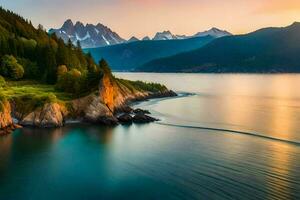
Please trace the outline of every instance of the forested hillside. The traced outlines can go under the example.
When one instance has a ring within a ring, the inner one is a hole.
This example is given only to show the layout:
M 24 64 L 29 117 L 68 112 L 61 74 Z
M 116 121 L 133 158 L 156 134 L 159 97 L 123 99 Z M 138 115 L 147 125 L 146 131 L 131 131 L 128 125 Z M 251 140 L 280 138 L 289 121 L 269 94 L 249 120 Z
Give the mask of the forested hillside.
M 77 92 L 81 92 L 96 86 L 100 77 L 100 69 L 89 54 L 84 54 L 79 43 L 76 47 L 70 42 L 66 45 L 63 40 L 56 37 L 56 35 L 48 35 L 40 24 L 36 29 L 31 22 L 10 11 L 0 8 L 0 75 L 4 77 L 7 80 L 17 80 L 28 79 L 50 84 L 57 84 L 63 91 Z M 107 65 L 104 61 L 103 64 Z M 77 88 L 71 88 L 75 86 Z

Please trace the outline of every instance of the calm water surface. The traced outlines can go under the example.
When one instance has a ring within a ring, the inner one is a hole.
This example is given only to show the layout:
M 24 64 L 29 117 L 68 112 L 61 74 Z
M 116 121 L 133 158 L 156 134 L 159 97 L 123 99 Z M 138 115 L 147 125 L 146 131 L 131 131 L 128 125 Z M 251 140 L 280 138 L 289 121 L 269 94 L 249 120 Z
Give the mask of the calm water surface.
M 300 75 L 213 75 L 190 74 L 145 74 L 117 73 L 116 76 L 129 79 L 159 82 L 180 93 L 180 97 L 144 102 L 138 106 L 151 110 L 154 115 L 161 119 L 161 122 L 145 125 L 120 126 L 109 128 L 86 125 L 69 125 L 60 129 L 21 129 L 11 135 L 0 138 L 0 199 L 167 199 L 300 199 Z

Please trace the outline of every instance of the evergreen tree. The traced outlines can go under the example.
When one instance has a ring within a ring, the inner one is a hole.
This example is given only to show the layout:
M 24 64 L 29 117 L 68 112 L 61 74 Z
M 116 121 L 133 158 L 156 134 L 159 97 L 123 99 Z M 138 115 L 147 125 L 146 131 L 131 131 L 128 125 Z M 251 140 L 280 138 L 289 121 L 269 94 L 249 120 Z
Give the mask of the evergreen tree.
M 111 74 L 111 69 L 109 67 L 108 63 L 103 59 L 102 58 L 99 62 L 99 66 L 101 71 L 102 69 L 103 73 L 107 74 Z
M 50 47 L 52 46 L 48 46 L 44 48 L 45 70 L 44 74 L 45 78 L 44 79 L 47 83 L 52 84 L 56 83 L 56 81 L 57 65 L 54 49 Z

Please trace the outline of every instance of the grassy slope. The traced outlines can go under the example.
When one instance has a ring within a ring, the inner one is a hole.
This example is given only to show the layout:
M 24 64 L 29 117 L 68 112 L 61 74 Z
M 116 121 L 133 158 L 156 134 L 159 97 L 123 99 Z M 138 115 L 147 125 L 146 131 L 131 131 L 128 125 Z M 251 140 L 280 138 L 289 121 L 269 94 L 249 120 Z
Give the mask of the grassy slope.
M 139 91 L 155 92 L 159 92 L 166 91 L 167 89 L 165 86 L 157 83 L 148 83 L 140 81 L 133 81 L 122 79 L 117 78 L 116 80 L 118 83 L 123 85 L 130 89 L 132 92 L 136 90 Z
M 22 111 L 23 109 L 27 112 L 31 111 L 36 108 L 42 106 L 46 103 L 54 102 L 65 103 L 77 98 L 68 93 L 62 92 L 56 90 L 54 85 L 47 85 L 32 81 L 8 81 L 5 87 L 1 88 L 0 93 L 0 101 L 6 99 L 10 101 L 14 101 Z M 160 84 L 152 83 L 147 83 L 140 81 L 132 81 L 121 79 L 114 79 L 119 83 L 130 89 L 131 92 L 138 91 L 144 91 L 155 92 L 166 91 L 167 89 L 166 87 Z
M 48 85 L 35 82 L 31 81 L 14 81 L 12 82 L 8 82 L 6 86 L 3 89 L 2 93 L 7 99 L 11 99 L 19 97 L 26 95 L 31 97 L 34 98 L 41 97 L 39 98 L 48 97 L 51 95 L 55 95 L 56 96 L 58 100 L 65 101 L 72 100 L 72 95 L 62 92 L 56 91 L 54 85 Z
M 6 86 L 1 89 L 1 95 L 11 102 L 14 102 L 18 111 L 22 113 L 26 114 L 31 112 L 37 108 L 42 106 L 47 103 L 57 102 L 64 103 L 67 101 L 72 99 L 70 95 L 65 93 L 59 92 L 56 91 L 53 85 L 45 85 L 30 81 L 14 81 L 12 82 L 7 82 Z

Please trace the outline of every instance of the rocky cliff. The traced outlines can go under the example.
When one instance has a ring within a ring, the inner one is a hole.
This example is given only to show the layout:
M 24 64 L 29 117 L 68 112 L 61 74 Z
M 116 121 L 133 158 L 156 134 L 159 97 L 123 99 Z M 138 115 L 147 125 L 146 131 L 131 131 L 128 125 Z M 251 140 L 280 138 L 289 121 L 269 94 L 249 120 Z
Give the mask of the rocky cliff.
M 21 118 L 19 123 L 23 126 L 46 127 L 44 128 L 51 127 L 60 127 L 64 125 L 64 118 L 67 116 L 68 112 L 65 106 L 61 105 L 57 103 L 47 103 L 42 107 L 38 108 L 30 113 Z
M 101 103 L 105 105 L 113 112 L 118 108 L 122 107 L 123 106 L 128 102 L 131 100 L 133 100 L 141 98 L 145 98 L 150 95 L 150 93 L 146 91 L 144 91 L 132 90 L 121 83 L 115 80 L 110 74 L 105 74 L 99 84 L 99 95 Z
M 14 126 L 13 120 L 11 116 L 11 107 L 9 102 L 5 100 L 0 100 L 0 135 L 4 135 L 9 133 L 13 131 L 15 129 L 19 127 L 15 125 Z
M 96 92 L 85 97 L 67 102 L 48 102 L 41 106 L 30 111 L 22 112 L 22 106 L 15 106 L 16 102 L 12 102 L 10 104 L 6 102 L 3 107 L 5 108 L 0 114 L 1 124 L 0 128 L 12 125 L 12 119 L 11 115 L 18 120 L 20 125 L 24 126 L 43 127 L 62 127 L 67 120 L 78 120 L 95 123 L 110 125 L 117 124 L 118 120 L 116 114 L 126 108 L 130 102 L 140 100 L 156 97 L 163 97 L 176 95 L 175 93 L 166 89 L 156 92 L 139 89 L 134 88 L 134 87 L 124 83 L 115 78 L 109 73 L 104 74 L 99 84 L 99 90 Z M 13 108 L 11 112 L 11 106 L 12 105 Z

